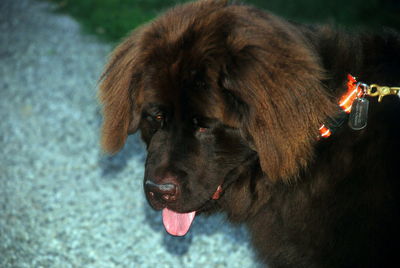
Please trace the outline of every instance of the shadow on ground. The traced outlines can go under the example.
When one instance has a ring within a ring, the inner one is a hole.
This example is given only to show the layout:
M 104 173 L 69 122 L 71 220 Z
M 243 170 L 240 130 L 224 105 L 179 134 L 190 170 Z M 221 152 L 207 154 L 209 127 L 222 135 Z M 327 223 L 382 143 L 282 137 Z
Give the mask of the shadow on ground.
M 101 168 L 101 175 L 103 178 L 110 179 L 114 178 L 119 173 L 126 167 L 128 163 L 131 159 L 135 159 L 138 163 L 142 163 L 144 165 L 146 155 L 145 154 L 145 149 L 143 143 L 140 139 L 139 134 L 135 134 L 128 137 L 127 141 L 124 147 L 121 151 L 114 155 L 108 155 L 104 153 L 99 156 L 99 165 Z

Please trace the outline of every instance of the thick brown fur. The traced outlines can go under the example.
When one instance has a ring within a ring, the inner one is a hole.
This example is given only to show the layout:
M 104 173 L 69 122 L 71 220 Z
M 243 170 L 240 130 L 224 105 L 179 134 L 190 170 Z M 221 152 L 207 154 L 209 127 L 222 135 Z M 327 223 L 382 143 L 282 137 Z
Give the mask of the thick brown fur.
M 128 134 L 140 130 L 148 150 L 146 165 L 145 181 L 174 184 L 178 189 L 173 201 L 157 197 L 147 188 L 146 193 L 150 203 L 156 209 L 168 208 L 180 212 L 198 211 L 205 212 L 220 210 L 227 212 L 231 220 L 246 223 L 250 230 L 261 260 L 273 267 L 382 267 L 394 260 L 399 249 L 398 170 L 400 143 L 400 102 L 398 96 L 387 96 L 381 104 L 371 98 L 368 128 L 356 132 L 344 125 L 327 140 L 319 140 L 318 133 L 319 126 L 338 116 L 338 100 L 346 90 L 347 74 L 350 73 L 365 83 L 378 83 L 391 86 L 400 86 L 400 36 L 388 30 L 381 34 L 349 34 L 327 27 L 294 24 L 250 6 L 231 4 L 226 1 L 204 0 L 175 7 L 150 23 L 135 30 L 113 53 L 103 75 L 100 90 L 100 100 L 103 105 L 104 119 L 102 137 L 103 149 L 114 154 L 123 146 Z M 218 185 L 223 185 L 222 197 L 217 200 L 210 200 Z

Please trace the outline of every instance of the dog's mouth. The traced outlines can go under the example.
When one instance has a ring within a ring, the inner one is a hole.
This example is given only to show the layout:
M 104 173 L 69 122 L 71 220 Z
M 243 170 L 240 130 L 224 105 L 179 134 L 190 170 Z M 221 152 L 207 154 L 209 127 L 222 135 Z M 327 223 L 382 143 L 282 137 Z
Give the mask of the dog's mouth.
M 179 213 L 171 210 L 165 207 L 162 211 L 162 216 L 163 224 L 166 230 L 170 235 L 177 236 L 183 236 L 187 234 L 193 222 L 196 215 L 197 211 L 194 211 L 186 213 Z M 218 200 L 223 192 L 222 186 L 218 186 L 216 191 L 211 198 L 214 200 Z
M 196 210 L 191 211 L 186 213 L 182 213 L 176 212 L 166 207 L 163 208 L 162 213 L 163 224 L 165 228 L 168 233 L 174 236 L 183 236 L 187 234 L 197 214 L 208 211 L 214 207 L 216 201 L 220 199 L 222 195 L 240 176 L 244 172 L 252 167 L 253 165 L 258 163 L 257 159 L 258 155 L 256 153 L 252 153 L 246 160 L 242 162 L 242 164 L 230 171 L 221 184 L 217 187 L 216 191 L 212 194 L 209 200 Z

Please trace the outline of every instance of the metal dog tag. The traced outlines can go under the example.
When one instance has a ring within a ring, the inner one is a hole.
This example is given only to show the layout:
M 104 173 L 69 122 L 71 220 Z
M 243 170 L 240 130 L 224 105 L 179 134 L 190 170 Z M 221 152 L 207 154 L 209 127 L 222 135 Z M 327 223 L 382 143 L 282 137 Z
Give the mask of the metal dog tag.
M 349 117 L 349 121 L 348 123 L 350 128 L 354 130 L 360 130 L 366 127 L 367 125 L 368 114 L 369 100 L 365 98 L 358 98 L 356 99 L 355 99 L 352 105 L 351 112 Z

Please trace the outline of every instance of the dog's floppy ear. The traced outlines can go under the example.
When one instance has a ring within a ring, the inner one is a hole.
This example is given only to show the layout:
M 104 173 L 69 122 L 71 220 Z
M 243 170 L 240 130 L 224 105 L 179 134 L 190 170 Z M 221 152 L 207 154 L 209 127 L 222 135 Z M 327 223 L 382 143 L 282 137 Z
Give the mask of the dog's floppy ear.
M 140 86 L 141 76 L 139 58 L 139 51 L 138 40 L 141 32 L 140 28 L 132 34 L 114 50 L 106 67 L 100 79 L 99 94 L 99 99 L 103 106 L 103 119 L 101 143 L 104 150 L 109 153 L 114 153 L 121 149 L 125 143 L 128 134 L 133 133 L 137 130 L 140 119 L 141 107 L 141 93 Z
M 300 169 L 306 167 L 313 156 L 313 145 L 317 141 L 321 124 L 328 117 L 326 110 L 332 106 L 320 88 L 319 82 L 313 77 L 305 75 L 278 78 L 274 81 L 269 80 L 268 73 L 258 77 L 258 81 L 254 80 L 249 76 L 244 79 L 242 87 L 250 94 L 246 100 L 250 107 L 248 120 L 243 122 L 243 127 L 247 136 L 251 138 L 252 148 L 257 151 L 261 167 L 268 178 L 273 182 L 280 180 L 287 182 L 295 178 L 299 173 Z
M 231 73 L 227 87 L 248 105 L 248 113 L 242 123 L 242 130 L 250 140 L 251 147 L 258 152 L 261 169 L 271 181 L 289 181 L 298 175 L 302 167 L 306 166 L 313 157 L 313 144 L 317 141 L 319 128 L 324 121 L 335 114 L 336 110 L 335 103 L 323 87 L 322 82 L 324 75 L 318 60 L 302 37 L 282 21 L 277 21 L 271 16 L 270 20 L 259 28 L 254 27 L 252 37 L 248 39 L 242 38 L 249 34 L 245 30 L 241 33 L 239 28 L 237 37 L 231 39 L 230 47 L 234 50 L 232 54 L 237 56 L 234 61 L 236 65 L 230 67 Z

